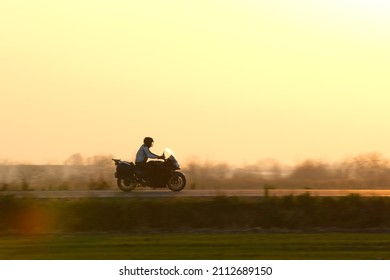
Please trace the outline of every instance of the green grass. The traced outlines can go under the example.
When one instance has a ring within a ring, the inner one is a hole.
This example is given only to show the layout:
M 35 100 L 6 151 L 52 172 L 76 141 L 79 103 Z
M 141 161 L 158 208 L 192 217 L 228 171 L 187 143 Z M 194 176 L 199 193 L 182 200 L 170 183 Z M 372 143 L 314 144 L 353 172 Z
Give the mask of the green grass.
M 358 233 L 270 233 L 199 233 L 127 234 L 116 234 L 102 233 L 96 234 L 50 235 L 36 236 L 6 236 L 0 237 L 0 259 L 25 259 L 29 260 L 71 259 L 79 260 L 88 259 L 115 259 L 140 260 L 157 259 L 161 260 L 178 259 L 203 259 L 207 260 L 220 259 L 268 259 L 273 260 L 294 259 L 319 260 L 332 259 L 338 260 L 349 259 L 363 259 L 367 260 L 384 259 L 390 259 L 390 235 L 386 234 Z

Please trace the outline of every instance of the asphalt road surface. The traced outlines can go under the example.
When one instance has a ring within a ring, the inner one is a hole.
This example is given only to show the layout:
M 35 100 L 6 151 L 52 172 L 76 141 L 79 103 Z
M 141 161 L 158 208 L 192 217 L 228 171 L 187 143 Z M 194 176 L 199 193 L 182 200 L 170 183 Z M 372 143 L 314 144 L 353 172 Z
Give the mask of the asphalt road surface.
M 231 196 L 252 197 L 261 197 L 266 195 L 265 190 L 263 189 L 242 189 L 214 190 L 210 189 L 206 190 L 184 190 L 180 192 L 174 192 L 167 189 L 148 189 L 137 189 L 132 192 L 126 193 L 119 190 L 106 190 L 62 191 L 0 191 L 1 196 L 9 195 L 20 198 L 25 197 L 50 198 L 70 198 L 93 197 L 118 197 L 116 198 L 125 197 L 199 197 Z M 343 196 L 351 194 L 357 194 L 363 196 L 390 196 L 390 190 L 376 190 L 328 189 L 317 190 L 307 189 L 269 189 L 267 195 L 274 196 L 299 195 L 307 193 L 313 196 Z

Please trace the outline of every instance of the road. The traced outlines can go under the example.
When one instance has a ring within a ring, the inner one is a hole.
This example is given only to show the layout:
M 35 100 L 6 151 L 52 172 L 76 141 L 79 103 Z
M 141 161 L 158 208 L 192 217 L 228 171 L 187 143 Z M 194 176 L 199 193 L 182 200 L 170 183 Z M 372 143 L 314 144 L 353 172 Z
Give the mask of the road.
M 173 192 L 167 189 L 159 189 L 155 190 L 149 189 L 137 189 L 129 193 L 125 193 L 119 190 L 110 190 L 58 191 L 1 191 L 0 196 L 4 196 L 9 195 L 20 198 L 25 197 L 50 198 L 75 198 L 98 197 L 105 198 L 113 197 L 117 198 L 136 197 L 204 197 L 227 196 L 256 197 L 261 197 L 265 195 L 264 189 L 240 189 L 218 190 L 184 190 L 180 192 Z M 268 192 L 270 196 L 275 196 L 298 195 L 308 193 L 312 196 L 343 196 L 351 194 L 358 194 L 362 196 L 390 196 L 390 190 L 354 190 L 350 189 L 346 190 L 336 189 L 331 190 L 331 189 L 314 190 L 310 189 L 270 189 Z

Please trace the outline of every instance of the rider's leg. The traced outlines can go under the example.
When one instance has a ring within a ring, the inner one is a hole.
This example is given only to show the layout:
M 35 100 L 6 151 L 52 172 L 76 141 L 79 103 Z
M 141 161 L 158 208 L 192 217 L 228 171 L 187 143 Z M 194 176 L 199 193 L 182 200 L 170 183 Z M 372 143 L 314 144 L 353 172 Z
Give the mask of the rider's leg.
M 146 180 L 146 179 L 148 176 L 149 171 L 148 168 L 148 164 L 143 162 L 138 162 L 140 163 L 136 163 L 136 165 L 140 172 L 140 174 L 142 178 L 142 179 Z

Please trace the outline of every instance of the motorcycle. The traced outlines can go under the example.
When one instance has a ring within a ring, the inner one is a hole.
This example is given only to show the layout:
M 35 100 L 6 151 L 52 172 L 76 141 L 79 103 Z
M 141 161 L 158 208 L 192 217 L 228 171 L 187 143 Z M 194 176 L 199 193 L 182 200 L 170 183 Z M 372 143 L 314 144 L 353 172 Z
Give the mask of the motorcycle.
M 147 174 L 132 162 L 124 161 L 117 159 L 112 159 L 114 162 L 116 167 L 115 178 L 117 178 L 117 184 L 120 189 L 125 192 L 130 192 L 137 187 L 168 188 L 173 191 L 181 191 L 186 185 L 186 177 L 182 172 L 176 171 L 180 169 L 180 165 L 173 153 L 170 149 L 166 148 L 163 154 L 165 157 L 164 161 L 150 161 L 146 164 L 150 164 L 150 168 L 152 171 Z

